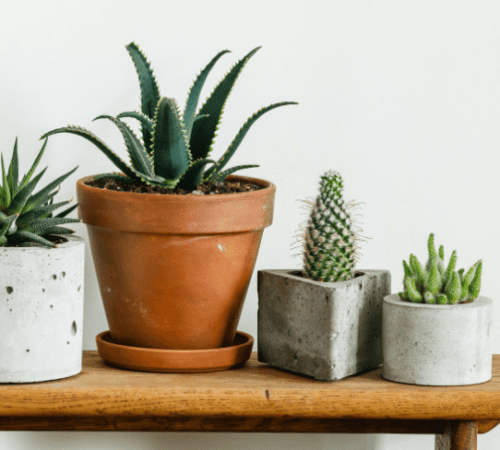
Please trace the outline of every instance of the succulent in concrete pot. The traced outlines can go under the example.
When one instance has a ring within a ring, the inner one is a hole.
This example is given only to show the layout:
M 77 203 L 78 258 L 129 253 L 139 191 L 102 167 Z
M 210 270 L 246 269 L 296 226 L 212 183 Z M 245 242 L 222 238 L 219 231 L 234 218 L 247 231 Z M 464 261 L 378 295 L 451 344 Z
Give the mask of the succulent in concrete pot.
M 54 203 L 53 200 L 61 183 L 76 170 L 76 168 L 59 177 L 37 192 L 33 194 L 36 187 L 45 172 L 46 168 L 33 178 L 34 173 L 46 148 L 46 140 L 27 174 L 20 179 L 19 174 L 19 163 L 17 143 L 17 138 L 12 157 L 7 171 L 5 165 L 3 155 L 1 155 L 2 177 L 0 188 L 0 246 L 33 246 L 56 247 L 54 236 L 74 233 L 74 231 L 59 225 L 67 223 L 81 222 L 77 219 L 67 218 L 66 216 L 75 209 L 76 205 L 68 208 L 58 214 L 54 217 L 52 212 L 71 202 L 69 201 Z
M 300 233 L 304 264 L 303 270 L 261 270 L 258 274 L 259 309 L 258 314 L 258 359 L 280 368 L 323 380 L 337 380 L 377 366 L 382 362 L 381 329 L 381 306 L 383 297 L 390 293 L 390 272 L 383 270 L 354 270 L 359 256 L 360 227 L 354 223 L 353 210 L 359 205 L 354 202 L 345 202 L 342 195 L 343 181 L 339 173 L 330 170 L 321 176 L 319 194 L 314 202 L 308 202 L 310 207 L 308 222 Z
M 82 360 L 83 284 L 84 278 L 84 243 L 82 239 L 72 235 L 73 231 L 60 225 L 80 221 L 66 216 L 77 207 L 68 207 L 54 216 L 53 212 L 70 202 L 53 202 L 59 186 L 75 169 L 59 177 L 39 190 L 35 190 L 46 169 L 34 175 L 46 147 L 45 143 L 26 175 L 19 177 L 19 161 L 17 139 L 8 169 L 1 155 L 2 177 L 0 189 L 0 383 L 12 383 L 35 382 L 63 378 L 81 372 Z
M 237 170 L 254 166 L 225 167 L 251 127 L 262 115 L 274 109 L 294 102 L 273 103 L 252 115 L 243 125 L 221 158 L 211 159 L 212 147 L 229 94 L 243 68 L 259 48 L 254 49 L 235 64 L 216 86 L 200 108 L 198 104 L 202 88 L 213 66 L 227 51 L 219 52 L 197 76 L 189 92 L 185 108 L 181 113 L 175 100 L 162 96 L 149 62 L 136 44 L 132 43 L 126 47 L 138 73 L 141 96 L 140 111 L 124 112 L 114 117 L 107 115 L 97 117 L 111 120 L 122 134 L 130 160 L 128 164 L 92 133 L 80 127 L 69 126 L 50 131 L 45 136 L 63 133 L 75 134 L 93 143 L 113 162 L 120 172 L 88 177 L 77 182 L 79 214 L 88 227 L 95 266 L 110 330 L 110 339 L 123 349 L 133 347 L 142 348 L 198 350 L 233 347 L 239 319 L 264 229 L 272 223 L 275 186 L 264 180 L 234 175 Z M 249 191 L 208 195 L 200 188 L 233 183 L 247 184 Z M 142 137 L 137 136 L 125 122 L 128 118 L 140 121 Z M 110 179 L 124 188 L 115 190 L 105 189 L 95 183 Z M 167 361 L 175 361 L 180 352 L 169 355 Z
M 417 303 L 440 304 L 454 304 L 474 301 L 479 295 L 481 284 L 482 260 L 477 261 L 464 275 L 464 268 L 456 271 L 457 257 L 456 250 L 451 254 L 448 264 L 445 269 L 444 258 L 444 248 L 441 244 L 438 252 L 436 252 L 433 233 L 431 233 L 428 240 L 428 247 L 429 257 L 425 269 L 416 256 L 411 254 L 408 263 L 403 261 L 405 275 L 404 280 L 404 292 L 398 293 L 401 299 Z
M 446 265 L 443 245 L 436 251 L 433 233 L 428 237 L 428 249 L 429 257 L 425 268 L 414 254 L 410 254 L 409 263 L 403 260 L 404 274 L 404 291 L 384 298 L 383 309 L 383 342 L 384 354 L 383 377 L 389 380 L 403 383 L 436 386 L 465 385 L 487 382 L 492 376 L 491 332 L 492 300 L 479 295 L 481 287 L 482 261 L 478 261 L 465 273 L 464 269 L 456 270 L 457 252 L 453 251 Z

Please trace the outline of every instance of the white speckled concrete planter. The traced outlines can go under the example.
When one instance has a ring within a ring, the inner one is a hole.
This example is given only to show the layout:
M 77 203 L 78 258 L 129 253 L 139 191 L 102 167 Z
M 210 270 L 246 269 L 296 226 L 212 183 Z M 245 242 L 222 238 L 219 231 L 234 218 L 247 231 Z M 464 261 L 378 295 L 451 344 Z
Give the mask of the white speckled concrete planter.
M 68 241 L 52 249 L 34 247 L 14 248 L 0 247 L 0 383 L 17 383 L 47 381 L 71 376 L 80 372 L 82 367 L 83 284 L 84 280 L 84 240 L 78 237 L 68 236 Z
M 414 303 L 401 300 L 398 295 L 390 295 L 384 298 L 383 309 L 383 350 L 384 354 L 383 377 L 388 380 L 402 383 L 431 386 L 448 386 L 478 384 L 486 382 L 492 378 L 492 355 L 490 346 L 492 315 L 492 300 L 481 296 L 471 303 L 452 305 L 434 305 Z
M 379 366 L 382 362 L 381 321 L 383 298 L 391 292 L 391 279 L 389 271 L 381 270 L 360 270 L 364 274 L 344 282 L 319 282 L 304 278 L 295 270 L 263 270 L 258 272 L 259 307 L 258 312 L 258 359 L 279 368 L 327 381 L 340 379 Z

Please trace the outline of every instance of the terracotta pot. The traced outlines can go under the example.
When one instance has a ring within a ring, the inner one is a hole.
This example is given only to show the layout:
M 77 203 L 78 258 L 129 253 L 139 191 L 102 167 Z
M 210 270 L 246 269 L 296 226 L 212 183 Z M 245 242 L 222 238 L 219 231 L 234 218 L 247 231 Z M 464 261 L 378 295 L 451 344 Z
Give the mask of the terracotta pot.
M 261 179 L 233 176 L 229 179 L 253 182 L 266 188 L 261 190 L 243 193 L 210 195 L 171 195 L 130 193 L 100 189 L 85 185 L 93 176 L 80 179 L 77 183 L 77 194 L 79 205 L 79 216 L 87 226 L 95 267 L 112 340 L 118 344 L 151 348 L 202 349 L 228 346 L 233 343 L 243 304 L 255 263 L 264 227 L 272 223 L 275 189 L 275 185 Z

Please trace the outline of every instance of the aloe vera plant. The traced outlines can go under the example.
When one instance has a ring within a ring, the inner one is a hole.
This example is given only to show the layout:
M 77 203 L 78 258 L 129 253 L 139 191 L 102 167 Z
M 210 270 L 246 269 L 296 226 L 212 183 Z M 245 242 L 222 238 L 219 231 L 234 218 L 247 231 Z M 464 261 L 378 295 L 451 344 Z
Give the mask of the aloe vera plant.
M 18 148 L 16 139 L 12 156 L 7 172 L 5 168 L 3 154 L 1 155 L 2 175 L 2 183 L 0 187 L 0 246 L 29 246 L 58 247 L 50 240 L 50 236 L 75 233 L 73 231 L 59 225 L 74 222 L 80 222 L 80 220 L 65 217 L 78 206 L 72 206 L 53 216 L 53 211 L 67 204 L 72 200 L 54 203 L 53 198 L 57 194 L 59 185 L 78 168 L 77 167 L 53 181 L 35 194 L 33 192 L 47 168 L 43 169 L 39 174 L 33 177 L 35 171 L 41 159 L 47 144 L 46 140 L 27 174 L 20 181 L 19 176 L 19 167 Z
M 215 88 L 197 112 L 201 90 L 209 73 L 221 56 L 230 51 L 224 50 L 218 53 L 200 73 L 196 78 L 189 92 L 184 111 L 181 115 L 177 102 L 173 98 L 162 97 L 155 77 L 149 62 L 143 53 L 134 42 L 126 47 L 135 66 L 139 79 L 141 94 L 141 111 L 124 112 L 115 117 L 103 114 L 95 119 L 108 119 L 118 127 L 124 140 L 130 159 L 130 165 L 125 162 L 103 142 L 88 130 L 75 126 L 69 126 L 53 130 L 45 134 L 42 138 L 59 133 L 69 133 L 81 136 L 94 144 L 112 161 L 122 174 L 111 173 L 99 175 L 98 178 L 111 178 L 130 183 L 137 180 L 150 185 L 157 185 L 172 189 L 178 187 L 188 190 L 194 189 L 204 181 L 222 181 L 229 175 L 239 170 L 259 166 L 255 165 L 242 165 L 223 170 L 241 143 L 251 126 L 265 113 L 284 105 L 296 104 L 296 102 L 285 102 L 275 103 L 259 110 L 246 121 L 223 155 L 216 161 L 209 158 L 226 101 L 239 74 L 248 61 L 261 47 L 257 47 L 235 64 Z M 134 118 L 140 122 L 142 129 L 142 142 L 121 118 Z

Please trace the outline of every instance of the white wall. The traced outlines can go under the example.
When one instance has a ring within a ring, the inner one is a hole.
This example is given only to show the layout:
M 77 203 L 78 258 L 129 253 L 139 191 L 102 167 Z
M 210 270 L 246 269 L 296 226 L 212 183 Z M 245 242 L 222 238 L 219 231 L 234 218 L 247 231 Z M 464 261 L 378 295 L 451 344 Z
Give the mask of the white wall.
M 208 80 L 209 91 L 234 62 L 257 45 L 263 46 L 243 71 L 228 102 L 216 146 L 219 156 L 248 116 L 261 107 L 277 101 L 296 100 L 301 105 L 281 108 L 259 119 L 234 158 L 234 163 L 257 163 L 262 166 L 247 173 L 274 181 L 278 187 L 274 224 L 265 233 L 256 269 L 299 267 L 290 249 L 297 224 L 303 219 L 297 200 L 316 195 L 319 174 L 330 167 L 344 175 L 346 197 L 367 203 L 363 208 L 365 234 L 373 238 L 364 246 L 361 267 L 390 269 L 393 277 L 393 291 L 401 290 L 402 261 L 411 251 L 424 258 L 428 233 L 435 232 L 437 242 L 444 244 L 448 255 L 457 248 L 460 265 L 469 266 L 481 257 L 484 262 L 482 294 L 496 298 L 495 279 L 500 270 L 498 221 L 500 217 L 498 202 L 500 156 L 500 5 L 497 1 L 421 0 L 279 1 L 275 0 L 233 1 L 65 1 L 33 1 L 3 2 L 0 17 L 0 150 L 9 158 L 15 137 L 19 135 L 22 167 L 26 168 L 40 147 L 39 137 L 48 130 L 71 123 L 89 128 L 120 152 L 124 152 L 117 130 L 108 122 L 90 122 L 98 114 L 113 114 L 139 107 L 139 91 L 134 68 L 124 46 L 133 40 L 140 44 L 153 63 L 163 94 L 185 102 L 186 94 L 196 74 L 219 50 L 228 48 L 234 53 L 224 56 Z M 38 433 L 4 432 L 0 434 L 0 448 L 12 450 L 159 449 L 193 448 L 270 449 L 432 449 L 432 436 L 344 435 L 258 435 L 210 433 Z M 75 136 L 61 135 L 51 138 L 45 157 L 46 181 L 79 164 L 78 172 L 63 186 L 59 199 L 75 196 L 74 181 L 82 176 L 113 170 L 111 163 L 92 145 Z M 84 349 L 95 349 L 94 336 L 107 328 L 90 256 L 86 276 Z M 257 294 L 253 279 L 239 328 L 256 336 Z M 481 450 L 496 449 L 500 428 L 478 439 Z M 500 353 L 500 307 L 495 309 L 494 353 Z M 79 234 L 86 236 L 84 226 L 78 226 Z

